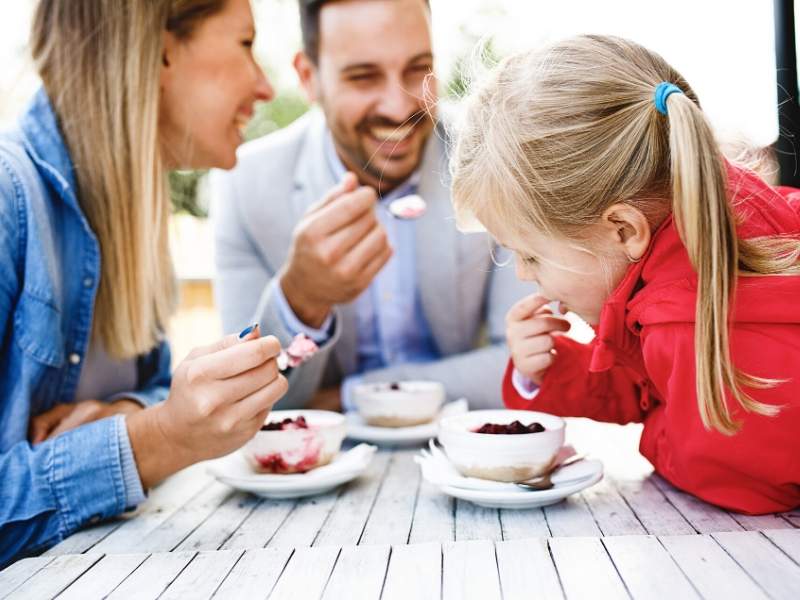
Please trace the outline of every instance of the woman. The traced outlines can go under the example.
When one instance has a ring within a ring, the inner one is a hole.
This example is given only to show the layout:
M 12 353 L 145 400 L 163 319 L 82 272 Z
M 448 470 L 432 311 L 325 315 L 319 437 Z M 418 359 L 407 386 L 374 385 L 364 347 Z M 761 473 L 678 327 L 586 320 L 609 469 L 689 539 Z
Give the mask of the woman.
M 277 341 L 251 330 L 191 353 L 170 378 L 170 352 L 160 333 L 173 312 L 175 292 L 167 242 L 168 194 L 164 172 L 174 168 L 231 167 L 254 101 L 271 99 L 273 92 L 252 55 L 254 28 L 248 0 L 40 0 L 34 19 L 31 47 L 43 85 L 15 131 L 0 138 L 0 468 L 0 564 L 53 545 L 88 521 L 112 517 L 144 500 L 145 490 L 186 465 L 234 451 L 253 435 L 288 384 L 276 369 Z

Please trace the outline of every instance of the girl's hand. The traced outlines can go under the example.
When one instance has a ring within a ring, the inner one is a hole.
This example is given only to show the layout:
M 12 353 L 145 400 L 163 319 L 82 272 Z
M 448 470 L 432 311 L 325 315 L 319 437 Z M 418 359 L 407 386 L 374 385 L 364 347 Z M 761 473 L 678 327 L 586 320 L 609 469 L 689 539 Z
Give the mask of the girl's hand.
M 541 385 L 544 373 L 554 361 L 554 343 L 553 336 L 569 330 L 570 323 L 561 317 L 554 316 L 547 304 L 551 301 L 537 293 L 526 297 L 516 303 L 509 311 L 506 317 L 506 333 L 507 341 L 515 368 L 538 385 Z
M 29 439 L 32 444 L 37 444 L 85 424 L 118 414 L 128 414 L 142 409 L 142 405 L 135 401 L 123 398 L 112 402 L 102 402 L 98 400 L 87 400 L 76 403 L 67 403 L 59 404 L 47 411 L 32 418 L 29 427 Z
M 211 346 L 194 350 L 175 370 L 169 396 L 164 403 L 128 417 L 127 422 L 129 435 L 143 486 L 147 488 L 180 469 L 196 462 L 225 455 L 239 448 L 252 438 L 263 424 L 270 409 L 288 390 L 288 382 L 279 372 L 275 359 L 280 351 L 280 343 L 272 336 L 259 338 L 257 328 L 242 340 L 233 334 Z

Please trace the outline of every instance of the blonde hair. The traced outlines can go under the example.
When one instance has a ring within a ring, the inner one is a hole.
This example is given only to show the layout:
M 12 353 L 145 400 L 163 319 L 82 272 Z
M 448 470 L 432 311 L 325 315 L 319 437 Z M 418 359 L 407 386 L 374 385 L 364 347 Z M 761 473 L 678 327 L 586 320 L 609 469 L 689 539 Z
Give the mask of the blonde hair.
M 531 228 L 552 236 L 575 240 L 614 203 L 629 203 L 651 216 L 654 205 L 667 206 L 670 201 L 675 223 L 698 277 L 695 334 L 696 391 L 699 411 L 704 425 L 730 435 L 740 428 L 725 399 L 726 390 L 744 410 L 766 415 L 776 415 L 778 408 L 752 399 L 742 388 L 765 388 L 777 382 L 740 373 L 732 364 L 729 347 L 729 316 L 738 274 L 800 274 L 800 241 L 783 237 L 737 240 L 735 219 L 727 194 L 726 165 L 696 96 L 684 78 L 655 53 L 622 38 L 602 36 L 579 36 L 558 43 L 542 51 L 517 54 L 503 61 L 467 100 L 465 115 L 452 158 L 454 205 L 461 221 L 486 215 L 522 234 Z M 668 95 L 668 116 L 659 113 L 654 104 L 654 89 L 663 80 L 677 85 L 685 93 Z
M 152 350 L 174 309 L 176 290 L 168 243 L 169 192 L 159 142 L 160 71 L 163 59 L 163 31 L 169 30 L 179 37 L 187 37 L 196 22 L 222 8 L 224 0 L 40 0 L 35 13 L 31 37 L 32 54 L 53 107 L 75 170 L 78 201 L 100 245 L 101 273 L 94 314 L 93 338 L 101 341 L 107 353 L 117 358 L 129 358 Z

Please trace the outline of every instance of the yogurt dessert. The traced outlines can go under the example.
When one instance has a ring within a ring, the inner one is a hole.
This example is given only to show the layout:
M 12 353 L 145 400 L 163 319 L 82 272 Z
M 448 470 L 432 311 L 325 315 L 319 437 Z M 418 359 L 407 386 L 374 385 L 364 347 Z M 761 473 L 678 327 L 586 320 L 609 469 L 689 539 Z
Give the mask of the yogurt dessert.
M 438 437 L 448 457 L 461 474 L 484 479 L 507 482 L 519 482 L 541 475 L 551 467 L 564 443 L 565 423 L 562 418 L 542 412 L 516 410 L 478 410 L 440 420 Z
M 316 343 L 303 333 L 296 335 L 290 344 L 286 349 L 282 349 L 277 358 L 278 367 L 282 372 L 288 368 L 295 368 L 312 357 L 319 349 Z
M 248 461 L 257 472 L 277 474 L 304 473 L 331 462 L 338 453 L 345 435 L 345 420 L 343 415 L 331 411 L 311 410 L 272 411 L 259 432 L 241 449 Z
M 358 412 L 367 424 L 379 427 L 406 427 L 419 425 L 431 422 L 438 414 L 445 400 L 445 389 L 441 383 L 432 381 L 404 381 L 367 384 L 358 385 L 354 389 L 354 403 Z

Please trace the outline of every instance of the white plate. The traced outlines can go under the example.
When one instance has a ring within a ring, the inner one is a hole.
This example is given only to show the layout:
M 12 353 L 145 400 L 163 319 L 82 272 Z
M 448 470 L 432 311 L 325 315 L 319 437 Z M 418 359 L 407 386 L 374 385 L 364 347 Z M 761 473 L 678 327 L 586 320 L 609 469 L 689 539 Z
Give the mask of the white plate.
M 453 497 L 469 501 L 480 506 L 491 508 L 500 508 L 519 509 L 540 507 L 554 504 L 575 493 L 587 488 L 601 480 L 603 476 L 603 464 L 597 460 L 586 460 L 581 462 L 581 471 L 587 473 L 585 477 L 578 479 L 571 478 L 563 483 L 556 483 L 554 487 L 548 490 L 536 491 L 519 488 L 507 491 L 494 491 L 473 489 L 448 485 L 438 485 L 432 482 L 442 492 Z
M 443 417 L 464 413 L 469 409 L 466 399 L 460 399 L 443 406 L 437 419 L 429 423 L 415 426 L 394 428 L 388 427 L 379 427 L 368 425 L 356 411 L 346 413 L 347 431 L 347 437 L 353 440 L 382 445 L 403 446 L 418 445 L 436 437 L 438 430 L 438 420 Z
M 377 448 L 366 444 L 360 444 L 350 450 L 339 453 L 331 463 L 302 474 L 277 475 L 273 474 L 261 474 L 254 472 L 247 460 L 241 452 L 236 452 L 211 462 L 208 466 L 208 472 L 222 482 L 234 488 L 252 493 L 259 496 L 276 499 L 295 498 L 325 493 L 361 475 L 369 465 Z

